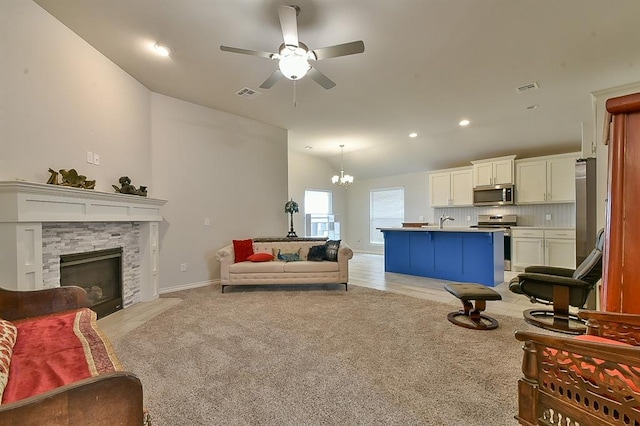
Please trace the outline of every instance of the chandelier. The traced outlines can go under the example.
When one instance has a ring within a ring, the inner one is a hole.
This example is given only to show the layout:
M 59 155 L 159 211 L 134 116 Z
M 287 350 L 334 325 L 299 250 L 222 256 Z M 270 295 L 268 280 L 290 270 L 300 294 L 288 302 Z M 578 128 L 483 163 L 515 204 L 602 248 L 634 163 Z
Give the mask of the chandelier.
M 334 175 L 332 178 L 332 183 L 335 185 L 347 186 L 353 183 L 354 178 L 350 175 L 344 173 L 344 168 L 343 151 L 344 145 L 340 145 L 341 151 L 341 168 L 340 175 Z

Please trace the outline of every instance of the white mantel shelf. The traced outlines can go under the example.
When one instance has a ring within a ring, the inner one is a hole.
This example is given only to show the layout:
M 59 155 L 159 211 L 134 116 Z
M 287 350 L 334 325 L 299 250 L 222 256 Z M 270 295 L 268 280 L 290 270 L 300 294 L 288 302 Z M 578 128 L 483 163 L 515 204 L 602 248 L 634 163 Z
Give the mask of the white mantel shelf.
M 52 223 L 67 223 L 72 227 L 80 225 L 80 222 L 136 222 L 139 228 L 137 242 L 140 258 L 140 271 L 139 294 L 133 302 L 153 300 L 158 297 L 159 279 L 158 271 L 159 263 L 159 223 L 162 222 L 161 207 L 168 201 L 127 194 L 109 193 L 86 189 L 55 185 L 20 181 L 0 181 L 0 287 L 18 290 L 34 290 L 44 288 L 43 275 L 43 224 Z
M 162 222 L 161 207 L 168 201 L 127 194 L 109 193 L 86 189 L 47 184 L 17 181 L 0 181 L 0 223 L 59 222 Z

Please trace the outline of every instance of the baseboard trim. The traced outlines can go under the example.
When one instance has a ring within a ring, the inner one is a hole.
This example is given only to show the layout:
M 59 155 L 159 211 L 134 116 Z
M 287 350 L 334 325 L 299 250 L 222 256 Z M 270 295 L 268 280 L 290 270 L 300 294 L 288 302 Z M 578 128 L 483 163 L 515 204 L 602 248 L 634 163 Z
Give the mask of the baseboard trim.
M 221 280 L 210 280 L 206 281 L 186 284 L 164 288 L 159 290 L 159 294 L 164 294 L 191 289 L 209 286 L 210 285 L 219 284 Z

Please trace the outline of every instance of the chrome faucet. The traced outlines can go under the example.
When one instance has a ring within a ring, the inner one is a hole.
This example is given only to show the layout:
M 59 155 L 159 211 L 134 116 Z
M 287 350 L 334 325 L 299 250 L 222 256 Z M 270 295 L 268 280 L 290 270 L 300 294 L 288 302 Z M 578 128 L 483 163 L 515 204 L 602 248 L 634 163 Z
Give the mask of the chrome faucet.
M 453 221 L 455 220 L 454 218 L 449 216 L 444 216 L 444 215 L 440 217 L 439 222 L 439 228 L 442 229 L 443 229 L 443 225 L 445 221 L 449 220 Z

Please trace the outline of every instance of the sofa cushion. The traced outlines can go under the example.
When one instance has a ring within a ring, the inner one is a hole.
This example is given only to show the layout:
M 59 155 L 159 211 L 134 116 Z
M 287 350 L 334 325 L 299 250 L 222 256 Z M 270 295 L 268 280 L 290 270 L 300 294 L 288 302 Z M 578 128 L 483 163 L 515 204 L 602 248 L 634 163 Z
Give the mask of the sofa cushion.
M 245 240 L 233 240 L 235 262 L 245 262 L 250 255 L 254 254 L 253 245 L 253 239 L 247 239 Z
M 326 245 L 322 244 L 324 245 L 319 245 L 313 246 L 310 248 L 307 256 L 307 260 L 312 261 L 321 261 L 325 260 L 326 254 Z
M 110 372 L 123 370 L 120 363 L 108 340 L 97 328 L 95 312 L 87 308 L 75 310 L 17 321 L 13 322 L 18 332 L 11 362 L 9 378 L 1 403 L 7 403 L 20 400 L 35 395 L 87 378 Z
M 280 248 L 273 248 L 272 251 L 275 259 L 279 261 L 291 262 L 303 260 L 300 256 L 300 248 L 294 251 L 286 252 Z
M 235 263 L 229 266 L 229 271 L 231 274 L 242 273 L 280 273 L 284 272 L 284 268 L 285 262 L 249 262 L 245 262 Z
M 266 253 L 255 253 L 249 256 L 248 256 L 247 260 L 248 260 L 252 262 L 266 262 L 274 260 L 274 256 L 272 254 Z
M 338 260 L 338 253 L 340 246 L 340 244 L 341 240 L 330 240 L 325 243 L 326 248 L 326 252 L 325 259 L 329 261 L 337 262 Z
M 339 264 L 336 262 L 324 261 L 320 262 L 314 261 L 300 261 L 296 262 L 289 262 L 284 264 L 284 272 L 298 272 L 302 273 L 309 272 L 334 272 L 339 271 Z
M 8 380 L 11 359 L 17 335 L 17 329 L 11 322 L 1 319 L 0 320 L 0 401 Z

